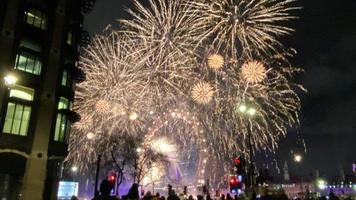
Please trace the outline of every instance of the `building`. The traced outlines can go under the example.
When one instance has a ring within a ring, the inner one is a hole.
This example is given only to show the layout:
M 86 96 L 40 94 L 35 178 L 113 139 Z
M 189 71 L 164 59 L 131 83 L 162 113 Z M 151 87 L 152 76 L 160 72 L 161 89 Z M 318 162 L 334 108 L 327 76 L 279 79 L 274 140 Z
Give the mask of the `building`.
M 84 14 L 90 11 L 96 0 L 0 0 L 0 78 L 17 78 L 16 84 L 5 84 L 1 80 L 0 89 L 0 130 L 0 199 L 14 200 L 19 199 L 29 200 L 50 199 L 56 199 L 58 184 L 61 174 L 62 164 L 67 152 L 67 144 L 71 123 L 79 120 L 79 116 L 71 110 L 74 95 L 75 83 L 84 79 L 83 72 L 76 67 L 79 56 L 79 47 L 88 44 L 88 34 L 82 28 Z

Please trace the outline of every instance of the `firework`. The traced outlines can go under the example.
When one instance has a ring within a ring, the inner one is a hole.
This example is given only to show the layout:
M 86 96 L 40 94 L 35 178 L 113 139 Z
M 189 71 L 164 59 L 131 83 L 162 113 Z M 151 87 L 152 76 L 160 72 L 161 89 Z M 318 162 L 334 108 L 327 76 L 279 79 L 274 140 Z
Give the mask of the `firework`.
M 236 58 L 237 54 L 242 52 L 250 55 L 254 52 L 262 52 L 268 54 L 271 50 L 275 51 L 283 45 L 278 41 L 278 37 L 290 34 L 293 30 L 287 27 L 279 25 L 282 22 L 295 18 L 288 13 L 292 10 L 298 9 L 290 5 L 296 0 L 252 0 L 248 1 L 244 0 L 239 1 L 225 0 L 198 0 L 194 1 L 187 1 L 187 4 L 194 8 L 200 18 L 196 24 L 204 24 L 206 28 L 202 35 L 203 38 L 211 38 L 212 42 L 219 50 L 223 50 L 232 58 Z
M 197 103 L 204 104 L 208 104 L 212 99 L 214 94 L 214 90 L 212 86 L 208 83 L 204 82 L 200 82 L 195 85 L 192 90 L 192 97 Z
M 96 112 L 100 113 L 101 114 L 109 113 L 111 111 L 111 107 L 108 101 L 104 100 L 100 100 L 95 104 L 95 108 Z
M 184 0 L 168 1 L 149 1 L 149 6 L 145 7 L 139 1 L 134 0 L 134 9 L 127 12 L 132 15 L 133 20 L 120 20 L 123 30 L 119 31 L 134 41 L 135 45 L 133 46 L 139 53 L 140 61 L 148 71 L 149 83 L 153 93 L 157 94 L 156 99 L 162 103 L 176 99 L 177 95 L 186 94 L 189 86 L 189 80 L 198 78 L 193 70 L 199 66 L 194 62 L 195 48 L 199 41 L 198 35 L 203 27 L 197 24 L 196 16 L 189 6 L 185 5 Z M 159 94 L 164 95 L 161 100 Z
M 242 79 L 248 83 L 255 84 L 260 82 L 264 80 L 266 76 L 266 70 L 264 64 L 260 62 L 254 61 L 248 61 L 250 62 L 246 62 L 242 67 L 241 71 L 241 75 Z
M 229 164 L 234 152 L 247 155 L 251 153 L 246 142 L 250 131 L 254 150 L 264 150 L 273 151 L 277 148 L 279 139 L 287 134 L 287 129 L 299 123 L 300 100 L 294 89 L 302 86 L 292 83 L 290 79 L 299 69 L 292 67 L 288 61 L 290 54 L 279 41 L 279 37 L 290 33 L 292 29 L 282 26 L 283 22 L 295 18 L 288 13 L 296 7 L 290 6 L 295 0 L 253 0 L 249 1 L 213 0 L 150 0 L 148 8 L 134 0 L 135 9 L 128 11 L 132 16 L 132 20 L 121 20 L 122 30 L 116 31 L 110 30 L 94 38 L 81 57 L 80 67 L 86 74 L 87 79 L 78 85 L 76 93 L 74 110 L 82 116 L 82 121 L 74 125 L 69 145 L 70 153 L 68 159 L 85 166 L 95 161 L 98 153 L 102 154 L 103 160 L 109 162 L 112 157 L 113 146 L 119 150 L 131 143 L 120 140 L 134 141 L 135 145 L 150 149 L 165 155 L 172 155 L 175 150 L 183 159 L 192 160 L 192 156 L 198 156 L 197 176 L 201 183 L 206 179 L 220 181 L 229 171 Z M 239 109 L 242 103 L 254 109 L 253 115 Z M 174 143 L 175 147 L 163 140 L 152 141 L 156 138 L 167 138 Z M 155 164 L 155 173 L 162 172 L 161 165 Z M 210 176 L 206 171 L 214 171 Z
M 224 57 L 218 54 L 213 54 L 208 57 L 208 66 L 213 69 L 221 69 L 224 65 Z
M 177 152 L 177 148 L 175 144 L 169 141 L 167 138 L 163 137 L 162 138 L 158 138 L 150 141 L 150 148 L 156 152 L 160 153 L 167 156 L 170 160 L 174 160 L 176 156 Z

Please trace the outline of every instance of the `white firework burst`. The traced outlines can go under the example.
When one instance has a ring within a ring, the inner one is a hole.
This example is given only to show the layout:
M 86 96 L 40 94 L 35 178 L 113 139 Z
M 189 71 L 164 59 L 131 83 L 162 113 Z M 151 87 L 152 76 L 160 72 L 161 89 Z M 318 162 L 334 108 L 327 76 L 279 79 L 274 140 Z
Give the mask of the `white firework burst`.
M 250 55 L 254 52 L 257 53 L 264 53 L 269 54 L 271 50 L 275 51 L 283 45 L 278 41 L 278 37 L 292 33 L 293 29 L 280 25 L 281 23 L 295 18 L 296 17 L 290 15 L 290 11 L 298 9 L 291 4 L 296 0 L 241 0 L 237 1 L 231 0 L 199 0 L 191 1 L 187 0 L 187 4 L 194 8 L 198 14 L 199 17 L 198 24 L 204 24 L 206 29 L 202 35 L 203 38 L 212 38 L 212 43 L 220 50 L 225 50 L 226 53 L 234 59 L 237 55 L 240 52 Z

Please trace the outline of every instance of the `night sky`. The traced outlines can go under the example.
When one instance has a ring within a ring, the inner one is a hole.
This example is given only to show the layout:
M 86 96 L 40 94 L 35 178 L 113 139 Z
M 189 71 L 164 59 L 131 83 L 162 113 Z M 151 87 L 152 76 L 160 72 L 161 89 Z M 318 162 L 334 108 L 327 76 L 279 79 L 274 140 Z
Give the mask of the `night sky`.
M 332 176 L 339 176 L 341 168 L 350 173 L 352 162 L 356 162 L 356 36 L 356 0 L 300 0 L 297 4 L 303 8 L 295 13 L 299 19 L 288 24 L 297 30 L 292 36 L 285 38 L 286 47 L 294 47 L 298 52 L 292 63 L 305 69 L 305 73 L 296 78 L 309 90 L 307 94 L 301 93 L 302 103 L 301 125 L 295 130 L 291 130 L 288 136 L 281 141 L 279 150 L 273 157 L 279 160 L 287 160 L 292 173 L 297 171 L 305 175 L 318 169 L 321 175 Z M 100 32 L 109 24 L 118 28 L 116 19 L 128 17 L 124 9 L 131 6 L 131 0 L 97 0 L 94 11 L 85 17 L 85 28 L 93 35 Z M 297 166 L 291 162 L 291 151 L 304 153 L 304 161 Z M 304 150 L 301 138 L 306 142 L 306 151 Z

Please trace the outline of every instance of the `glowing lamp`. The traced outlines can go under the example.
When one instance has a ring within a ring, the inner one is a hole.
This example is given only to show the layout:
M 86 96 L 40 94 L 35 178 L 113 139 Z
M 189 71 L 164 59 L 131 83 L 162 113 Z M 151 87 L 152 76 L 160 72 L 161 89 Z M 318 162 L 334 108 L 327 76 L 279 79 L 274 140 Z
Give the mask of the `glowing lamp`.
M 17 78 L 14 76 L 10 74 L 4 77 L 4 82 L 6 86 L 10 88 L 15 86 L 17 81 Z

